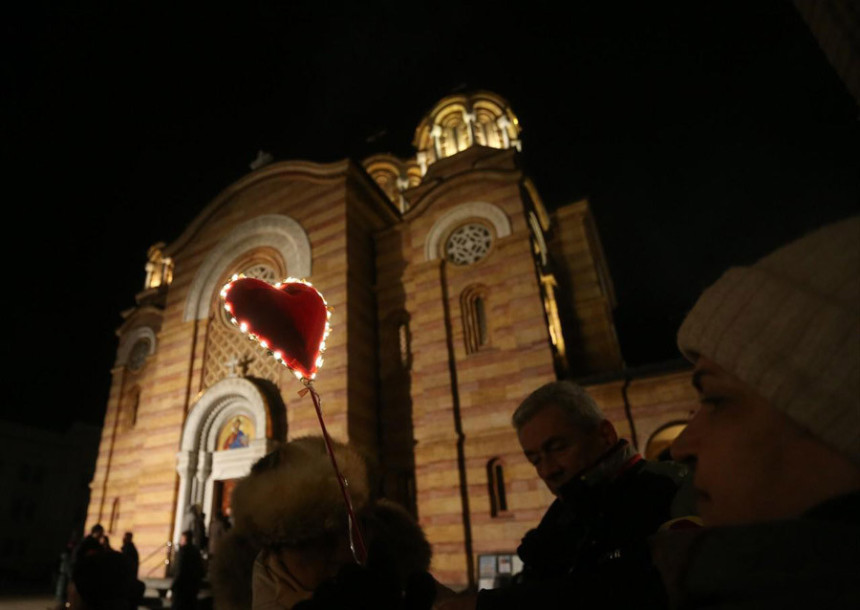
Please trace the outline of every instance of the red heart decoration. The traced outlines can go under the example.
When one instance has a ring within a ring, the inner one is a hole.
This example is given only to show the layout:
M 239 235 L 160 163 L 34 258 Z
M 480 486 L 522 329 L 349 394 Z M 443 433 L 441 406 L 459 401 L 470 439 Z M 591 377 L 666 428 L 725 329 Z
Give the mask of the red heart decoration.
M 328 332 L 328 309 L 322 295 L 308 283 L 296 280 L 288 280 L 282 284 L 274 286 L 259 279 L 241 277 L 228 283 L 222 291 L 225 307 L 242 331 L 246 332 L 277 359 L 305 378 L 313 379 L 321 363 L 320 356 L 325 338 Z

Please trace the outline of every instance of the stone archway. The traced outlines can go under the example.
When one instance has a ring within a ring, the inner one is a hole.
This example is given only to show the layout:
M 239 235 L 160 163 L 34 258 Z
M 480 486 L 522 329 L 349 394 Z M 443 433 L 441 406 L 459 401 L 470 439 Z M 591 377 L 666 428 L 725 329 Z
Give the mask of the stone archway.
M 237 257 L 256 248 L 266 246 L 276 249 L 286 263 L 289 274 L 294 277 L 307 278 L 311 277 L 311 268 L 312 258 L 309 238 L 300 224 L 288 216 L 277 214 L 269 214 L 260 216 L 247 221 L 236 227 L 220 242 L 211 250 L 193 278 L 185 304 L 183 321 L 205 319 L 209 313 L 212 295 L 222 287 L 217 282 L 228 265 Z
M 269 427 L 277 418 L 269 417 L 270 405 L 265 392 L 253 380 L 237 377 L 229 377 L 221 380 L 206 390 L 189 412 L 183 430 L 180 449 L 177 455 L 177 469 L 180 479 L 177 501 L 173 540 L 177 542 L 182 531 L 183 519 L 191 504 L 199 504 L 206 513 L 207 526 L 212 513 L 213 495 L 216 482 L 243 477 L 248 474 L 252 465 L 272 449 L 277 441 Z M 253 423 L 254 435 L 246 447 L 224 451 L 217 451 L 217 436 L 225 425 L 242 414 Z

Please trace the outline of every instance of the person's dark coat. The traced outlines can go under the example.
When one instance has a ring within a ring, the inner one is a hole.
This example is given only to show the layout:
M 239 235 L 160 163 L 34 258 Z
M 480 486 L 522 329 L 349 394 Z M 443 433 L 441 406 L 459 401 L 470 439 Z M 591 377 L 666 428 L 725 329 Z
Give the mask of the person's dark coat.
M 826 502 L 805 513 L 801 518 L 748 525 L 662 533 L 655 537 L 653 556 L 667 590 L 670 607 L 674 609 L 743 610 L 774 610 L 820 608 L 837 609 L 860 608 L 860 491 Z
M 139 568 L 139 554 L 133 542 L 129 541 L 128 542 L 124 542 L 121 548 L 121 553 L 128 563 L 131 569 L 133 574 L 137 575 Z
M 191 542 L 179 547 L 176 556 L 176 564 L 173 582 L 171 587 L 172 595 L 172 607 L 176 610 L 193 610 L 196 606 L 197 595 L 200 591 L 205 573 L 204 564 L 200 550 Z
M 211 519 L 207 540 L 208 548 L 207 548 L 209 557 L 214 556 L 223 537 L 229 530 L 231 526 L 226 517 L 219 513 Z
M 599 563 L 610 561 L 634 547 L 642 547 L 648 537 L 672 517 L 671 506 L 680 483 L 681 471 L 676 469 L 671 477 L 666 465 L 647 462 L 639 457 L 626 441 L 620 441 L 599 463 L 563 486 L 559 492 L 559 498 L 552 504 L 536 529 L 528 531 L 517 551 L 524 564 L 523 581 L 533 581 L 557 578 L 578 569 L 590 569 Z
M 512 587 L 480 592 L 478 608 L 490 610 L 524 607 L 538 600 L 549 607 L 564 607 L 568 601 L 570 583 L 581 578 L 596 581 L 619 582 L 643 579 L 641 587 L 660 589 L 649 555 L 648 540 L 662 525 L 677 515 L 672 514 L 673 501 L 686 471 L 674 463 L 653 463 L 643 460 L 626 441 L 620 441 L 599 462 L 561 487 L 558 498 L 550 507 L 538 526 L 527 533 L 517 551 L 525 566 Z
M 91 610 L 136 610 L 142 601 L 145 590 L 145 586 L 130 569 L 128 563 L 120 553 L 112 550 L 104 550 L 82 555 L 74 567 L 72 578 L 76 589 L 81 598 Z

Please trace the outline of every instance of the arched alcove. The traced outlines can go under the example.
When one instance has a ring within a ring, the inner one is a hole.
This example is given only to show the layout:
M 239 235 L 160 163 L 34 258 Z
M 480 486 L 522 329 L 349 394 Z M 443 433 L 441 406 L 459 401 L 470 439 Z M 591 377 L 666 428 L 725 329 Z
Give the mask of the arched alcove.
M 238 226 L 225 237 L 208 255 L 193 279 L 185 306 L 183 320 L 188 321 L 207 318 L 213 293 L 221 288 L 217 284 L 228 266 L 243 254 L 253 249 L 267 247 L 275 249 L 287 264 L 289 274 L 294 277 L 307 278 L 311 277 L 311 248 L 307 234 L 298 222 L 285 215 L 272 214 L 259 216 Z
M 123 334 L 120 339 L 115 366 L 124 366 L 127 364 L 131 350 L 140 340 L 144 340 L 148 341 L 148 356 L 152 355 L 156 352 L 157 343 L 155 330 L 148 326 L 139 326 Z
M 177 463 L 180 484 L 177 499 L 174 541 L 177 541 L 182 530 L 183 518 L 191 505 L 198 504 L 206 514 L 207 522 L 211 516 L 217 483 L 236 479 L 247 475 L 252 465 L 272 449 L 277 442 L 285 440 L 286 430 L 269 428 L 272 422 L 285 421 L 284 417 L 272 417 L 269 410 L 284 409 L 283 403 L 272 404 L 272 397 L 255 381 L 239 377 L 222 379 L 203 393 L 189 412 L 183 429 Z M 220 451 L 217 444 L 219 435 L 229 424 L 238 419 L 249 422 L 254 434 L 241 448 Z

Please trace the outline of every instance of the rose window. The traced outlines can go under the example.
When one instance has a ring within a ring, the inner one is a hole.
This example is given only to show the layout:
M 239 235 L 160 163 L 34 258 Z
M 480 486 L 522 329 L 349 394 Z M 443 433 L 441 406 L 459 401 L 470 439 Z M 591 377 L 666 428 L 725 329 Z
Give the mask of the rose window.
M 475 223 L 470 223 L 461 226 L 452 232 L 445 246 L 446 257 L 451 262 L 457 265 L 467 265 L 472 264 L 484 258 L 489 251 L 492 241 L 492 235 L 490 229 L 483 224 Z
M 243 271 L 243 273 L 246 277 L 258 279 L 265 281 L 271 284 L 273 284 L 282 279 L 278 277 L 275 270 L 267 265 L 263 264 L 257 264 Z
M 144 366 L 146 359 L 150 351 L 150 343 L 148 339 L 139 339 L 133 346 L 129 355 L 127 365 L 131 371 L 139 371 Z

